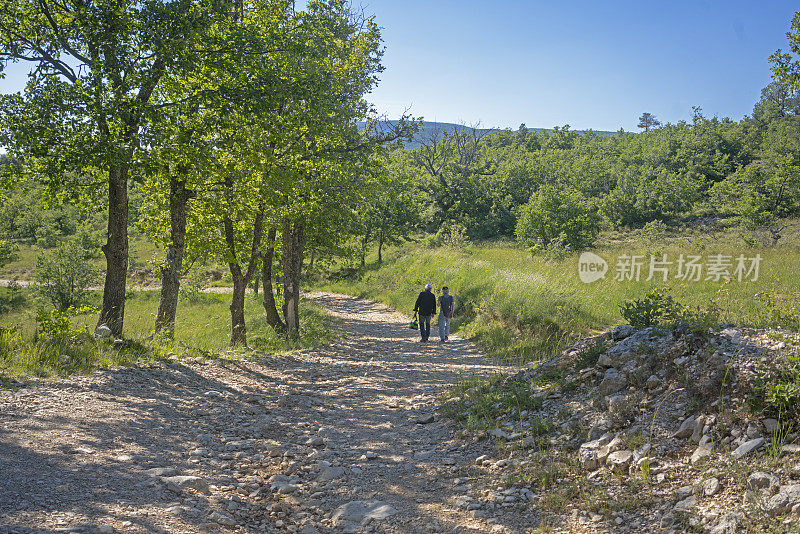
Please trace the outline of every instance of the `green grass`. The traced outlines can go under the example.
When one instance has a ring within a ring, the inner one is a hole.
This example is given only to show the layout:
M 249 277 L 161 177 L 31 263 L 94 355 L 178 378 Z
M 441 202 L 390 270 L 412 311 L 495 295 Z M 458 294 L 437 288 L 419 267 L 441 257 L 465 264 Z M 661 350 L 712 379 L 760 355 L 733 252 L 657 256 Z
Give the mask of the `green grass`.
M 779 246 L 759 247 L 747 246 L 735 230 L 697 237 L 675 236 L 657 245 L 630 234 L 607 236 L 594 251 L 609 262 L 609 270 L 604 279 L 590 284 L 581 283 L 578 274 L 578 252 L 559 259 L 534 256 L 524 248 L 511 244 L 483 244 L 462 248 L 425 248 L 414 243 L 390 251 L 383 266 L 369 268 L 360 279 L 335 281 L 319 285 L 329 290 L 353 294 L 385 302 L 399 310 L 410 314 L 417 294 L 425 283 L 431 283 L 436 290 L 447 284 L 456 298 L 456 311 L 452 330 L 470 336 L 492 355 L 503 361 L 523 363 L 547 358 L 576 337 L 622 323 L 619 305 L 624 301 L 642 297 L 654 287 L 667 287 L 676 301 L 687 306 L 718 309 L 719 321 L 754 327 L 779 326 L 796 330 L 800 325 L 800 271 L 796 267 L 800 258 L 800 239 L 795 232 L 786 235 Z M 660 280 L 646 281 L 649 258 L 643 267 L 640 281 L 614 281 L 616 258 L 622 254 L 646 256 L 666 254 L 674 262 L 680 254 L 707 257 L 714 254 L 751 257 L 760 254 L 762 259 L 758 281 L 684 281 L 673 278 L 677 267 L 672 265 L 672 275 L 665 283 Z
M 444 402 L 441 408 L 442 414 L 458 422 L 467 430 L 481 430 L 498 427 L 500 421 L 507 417 L 518 418 L 522 412 L 540 409 L 542 405 L 542 399 L 531 395 L 531 384 L 521 380 L 507 380 L 502 374 L 492 377 L 468 377 L 461 380 L 451 389 L 446 392 L 443 398 Z M 548 422 L 530 419 L 531 427 L 536 435 L 544 434 L 552 428 Z
M 7 279 L 32 280 L 35 270 L 37 254 L 51 249 L 44 249 L 36 245 L 19 243 L 16 260 L 0 268 L 0 278 Z M 131 236 L 129 245 L 130 253 L 129 265 L 131 270 L 145 269 L 150 267 L 150 263 L 153 258 L 163 257 L 163 252 L 159 252 L 158 248 L 144 236 Z M 97 257 L 90 260 L 93 266 L 103 271 L 106 266 L 105 257 L 100 253 Z
M 200 294 L 190 301 L 180 301 L 174 343 L 151 339 L 160 294 L 155 291 L 130 291 L 126 302 L 125 343 L 120 346 L 94 340 L 92 334 L 97 318 L 96 313 L 88 313 L 72 318 L 72 331 L 67 339 L 54 340 L 37 335 L 36 312 L 38 304 L 28 292 L 23 290 L 16 300 L 25 299 L 21 305 L 18 301 L 13 308 L 0 316 L 0 376 L 15 376 L 24 375 L 47 376 L 86 372 L 99 367 L 111 367 L 162 359 L 170 355 L 216 358 L 223 351 L 227 350 L 230 336 L 229 294 Z M 246 300 L 248 345 L 259 352 L 251 354 L 256 356 L 326 343 L 336 338 L 331 318 L 322 307 L 310 301 L 301 302 L 301 334 L 298 339 L 290 340 L 274 332 L 265 322 L 263 306 L 250 295 Z M 92 305 L 99 306 L 101 295 L 96 291 L 92 296 Z M 3 289 L 2 299 L 8 300 L 8 290 Z

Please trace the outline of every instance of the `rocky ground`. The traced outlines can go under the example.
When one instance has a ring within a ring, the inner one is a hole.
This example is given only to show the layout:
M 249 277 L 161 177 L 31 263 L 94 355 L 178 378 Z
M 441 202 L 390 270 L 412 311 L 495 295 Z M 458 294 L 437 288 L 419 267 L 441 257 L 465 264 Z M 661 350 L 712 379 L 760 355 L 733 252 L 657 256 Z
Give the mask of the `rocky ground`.
M 324 348 L 254 361 L 235 356 L 211 361 L 181 360 L 52 381 L 28 381 L 13 390 L 0 391 L 0 532 L 287 532 L 307 534 L 357 532 L 418 533 L 521 532 L 796 532 L 800 505 L 800 449 L 792 423 L 749 411 L 744 402 L 764 367 L 795 354 L 799 339 L 780 333 L 726 328 L 710 333 L 685 328 L 636 330 L 626 326 L 580 341 L 536 368 L 503 374 L 468 341 L 419 343 L 405 316 L 379 304 L 340 295 L 318 294 L 313 296 L 341 320 L 342 340 Z
M 473 518 L 455 503 L 467 486 L 458 469 L 493 449 L 492 443 L 455 440 L 454 425 L 435 416 L 436 394 L 463 375 L 493 373 L 497 369 L 470 343 L 456 339 L 449 343 L 419 343 L 405 316 L 378 304 L 345 296 L 319 294 L 314 297 L 341 320 L 342 340 L 323 349 L 256 361 L 233 359 L 180 361 L 114 370 L 54 381 L 28 381 L 20 389 L 0 391 L 0 532 L 338 532 L 483 532 L 492 529 L 491 518 Z
M 524 499 L 543 515 L 538 529 L 568 532 L 707 532 L 718 534 L 741 532 L 800 532 L 800 451 L 797 416 L 774 418 L 768 413 L 750 408 L 747 399 L 763 372 L 776 364 L 791 366 L 797 357 L 798 336 L 774 331 L 748 331 L 732 327 L 697 332 L 685 324 L 673 329 L 617 327 L 606 333 L 581 340 L 551 360 L 503 380 L 456 391 L 444 410 L 469 425 L 481 413 L 495 416 L 483 430 L 474 425 L 473 438 L 489 436 L 499 442 L 494 454 L 477 459 L 476 466 L 488 474 L 460 501 L 477 516 L 493 515 L 498 506 Z M 521 390 L 532 394 L 526 404 L 509 401 Z M 486 397 L 496 402 L 488 410 L 485 405 Z

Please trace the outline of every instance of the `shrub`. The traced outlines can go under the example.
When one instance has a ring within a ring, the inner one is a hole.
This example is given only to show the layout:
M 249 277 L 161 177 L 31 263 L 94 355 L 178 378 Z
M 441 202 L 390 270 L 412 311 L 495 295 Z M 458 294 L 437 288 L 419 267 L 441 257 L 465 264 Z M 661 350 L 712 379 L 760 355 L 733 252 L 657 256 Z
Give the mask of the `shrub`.
M 75 233 L 74 240 L 83 252 L 83 258 L 87 259 L 98 258 L 101 254 L 101 240 L 102 233 L 93 229 L 89 221 L 87 221 L 80 225 Z
M 521 207 L 516 229 L 517 239 L 524 244 L 531 245 L 538 244 L 546 248 L 557 238 L 563 234 L 563 242 L 574 250 L 592 245 L 597 237 L 600 227 L 600 219 L 595 206 L 578 191 L 570 187 L 561 188 L 549 185 L 545 185 L 532 195 L 528 203 Z
M 0 288 L 0 314 L 5 313 L 14 309 L 19 308 L 25 304 L 25 297 L 17 280 L 13 279 L 9 281 L 7 288 Z
M 53 226 L 48 225 L 37 228 L 35 232 L 37 245 L 42 248 L 54 248 L 58 243 L 58 238 L 56 230 Z
M 706 335 L 710 329 L 719 324 L 721 311 L 717 305 L 712 302 L 707 308 L 686 306 L 676 301 L 668 292 L 667 288 L 654 288 L 644 298 L 627 301 L 620 305 L 622 315 L 630 325 L 639 328 L 654 326 L 666 326 L 673 327 L 680 323 L 687 325 L 691 333 L 697 335 Z
M 181 284 L 179 291 L 179 295 L 181 299 L 191 303 L 201 302 L 203 295 L 203 290 L 208 286 L 206 274 L 198 269 L 191 269 Z
M 443 246 L 448 246 L 456 248 L 463 248 L 469 246 L 471 243 L 467 233 L 467 229 L 463 224 L 447 222 L 446 220 L 439 228 L 435 234 L 425 236 L 423 243 L 424 247 L 437 248 Z
M 456 223 L 444 224 L 436 234 L 441 236 L 441 242 L 443 245 L 458 248 L 463 248 L 470 245 L 470 241 L 467 235 L 467 230 L 464 225 Z
M 762 412 L 768 415 L 773 415 L 782 420 L 796 420 L 800 415 L 800 358 L 793 357 L 758 376 L 753 387 L 747 397 L 748 404 L 753 412 Z
M 545 247 L 538 243 L 529 248 L 533 256 L 540 255 L 546 259 L 555 260 L 562 260 L 570 255 L 572 251 L 565 233 L 561 233 L 555 238 Z
M 36 262 L 36 272 L 35 277 L 37 284 L 35 290 L 40 297 L 47 301 L 57 310 L 65 311 L 71 307 L 78 307 L 85 302 L 90 285 L 96 280 L 99 271 L 83 259 L 83 251 L 75 242 L 68 242 L 62 244 L 51 252 L 38 254 Z
M 667 289 L 655 288 L 648 293 L 643 299 L 636 299 L 624 302 L 619 306 L 623 317 L 631 326 L 638 328 L 660 325 L 671 323 L 678 319 L 680 315 L 681 306 L 669 295 Z
M 0 240 L 0 268 L 16 260 L 18 248 L 13 242 L 6 240 Z
M 663 241 L 667 234 L 668 229 L 666 224 L 660 220 L 656 220 L 646 223 L 640 231 L 640 234 L 647 240 L 653 243 L 658 243 Z
M 79 307 L 81 308 L 70 307 L 63 311 L 54 309 L 49 311 L 41 310 L 37 311 L 37 336 L 42 337 L 50 341 L 57 342 L 63 342 L 73 334 L 79 333 L 72 328 L 70 318 L 89 313 L 96 313 L 100 310 L 86 306 Z

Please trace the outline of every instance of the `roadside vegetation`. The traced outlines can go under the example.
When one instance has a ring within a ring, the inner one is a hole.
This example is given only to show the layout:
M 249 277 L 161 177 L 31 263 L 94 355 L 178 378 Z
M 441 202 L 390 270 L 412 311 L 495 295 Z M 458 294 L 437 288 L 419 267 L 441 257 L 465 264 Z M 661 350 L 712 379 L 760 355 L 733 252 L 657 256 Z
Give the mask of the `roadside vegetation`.
M 341 280 L 324 281 L 320 287 L 379 300 L 410 314 L 417 294 L 425 283 L 432 283 L 436 289 L 447 284 L 457 299 L 453 330 L 473 338 L 491 355 L 507 363 L 522 364 L 546 359 L 577 338 L 627 321 L 622 314 L 622 302 L 643 298 L 655 288 L 664 288 L 672 298 L 692 312 L 711 314 L 714 322 L 756 327 L 778 327 L 794 330 L 800 329 L 800 274 L 795 267 L 800 257 L 800 237 L 794 221 L 786 221 L 792 228 L 777 246 L 752 246 L 747 244 L 751 234 L 741 235 L 738 228 L 708 230 L 686 229 L 662 234 L 656 242 L 645 232 L 606 232 L 592 251 L 608 262 L 608 271 L 603 278 L 592 283 L 583 283 L 578 274 L 579 252 L 569 252 L 558 257 L 529 251 L 512 243 L 491 243 L 462 246 L 427 247 L 419 242 L 390 250 L 383 264 Z M 676 279 L 677 261 L 681 254 L 700 256 L 704 260 L 715 255 L 761 257 L 758 280 L 710 280 L 688 281 Z M 640 280 L 614 280 L 616 260 L 623 255 L 644 257 Z M 650 256 L 675 262 L 665 282 L 659 274 L 647 281 Z
M 247 347 L 228 347 L 226 334 L 230 329 L 229 296 L 225 294 L 199 293 L 184 298 L 178 332 L 173 340 L 152 335 L 152 322 L 157 312 L 159 297 L 157 291 L 130 291 L 127 300 L 129 333 L 124 340 L 115 341 L 113 337 L 95 336 L 94 322 L 101 297 L 100 291 L 90 292 L 87 305 L 60 311 L 44 306 L 32 291 L 22 288 L 14 289 L 0 288 L 0 301 L 6 303 L 7 311 L 0 316 L 0 378 L 6 382 L 13 377 L 36 376 L 42 377 L 89 373 L 96 369 L 122 366 L 166 359 L 199 358 L 206 360 L 221 358 L 261 358 L 288 353 L 294 349 L 329 343 L 337 338 L 333 318 L 314 302 L 304 300 L 302 316 L 305 326 L 299 337 L 291 338 L 276 333 L 258 312 L 263 309 L 260 300 L 252 294 L 246 298 L 245 305 L 250 315 L 247 326 L 253 334 Z

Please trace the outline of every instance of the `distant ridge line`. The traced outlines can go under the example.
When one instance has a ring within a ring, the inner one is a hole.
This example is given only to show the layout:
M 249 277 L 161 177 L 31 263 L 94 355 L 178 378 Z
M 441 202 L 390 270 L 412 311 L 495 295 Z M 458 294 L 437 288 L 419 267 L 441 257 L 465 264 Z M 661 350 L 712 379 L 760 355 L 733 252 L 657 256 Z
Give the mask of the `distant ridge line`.
M 417 149 L 429 135 L 436 131 L 449 133 L 458 130 L 467 130 L 472 129 L 472 126 L 461 124 L 431 121 L 424 121 L 421 129 L 411 142 L 404 143 L 407 149 Z M 479 133 L 486 133 L 510 130 L 506 128 L 476 128 Z M 592 132 L 602 136 L 609 136 L 618 134 L 616 132 L 597 130 L 591 130 Z M 554 128 L 528 128 L 529 131 L 534 131 L 538 133 L 552 132 Z M 363 128 L 366 123 L 360 120 L 358 123 L 359 128 Z M 393 120 L 388 121 L 388 123 L 394 125 L 399 121 Z M 590 130 L 576 130 L 572 130 L 581 133 L 586 132 Z

